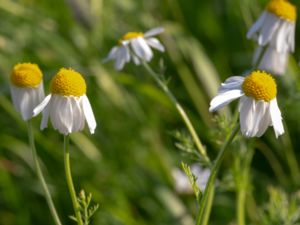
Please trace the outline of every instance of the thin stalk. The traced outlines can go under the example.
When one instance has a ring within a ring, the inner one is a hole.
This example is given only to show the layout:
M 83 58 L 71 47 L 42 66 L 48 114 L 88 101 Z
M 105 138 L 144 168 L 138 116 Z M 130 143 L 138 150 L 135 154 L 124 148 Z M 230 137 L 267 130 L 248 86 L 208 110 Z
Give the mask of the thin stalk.
M 237 206 L 236 204 L 237 210 L 237 217 L 238 225 L 245 225 L 245 210 L 246 194 L 246 190 L 243 188 L 242 188 L 238 191 L 237 202 Z
M 83 225 L 82 219 L 81 216 L 79 203 L 78 203 L 74 186 L 71 174 L 70 161 L 69 142 L 69 136 L 65 135 L 64 138 L 64 157 L 65 171 L 66 179 L 68 187 L 72 201 L 73 207 L 77 221 L 77 224 L 79 225 Z
M 209 215 L 206 214 L 210 214 L 210 210 L 212 206 L 212 201 L 208 201 L 209 197 L 213 193 L 210 193 L 214 191 L 214 185 L 215 179 L 226 152 L 227 148 L 232 142 L 239 130 L 239 124 L 237 123 L 231 134 L 225 143 L 222 147 L 213 165 L 210 176 L 205 189 L 204 194 L 201 200 L 196 220 L 196 225 L 204 225 L 207 223 L 208 219 Z M 203 219 L 206 218 L 208 218 L 207 219 Z
M 258 57 L 255 63 L 254 64 L 253 68 L 254 70 L 258 69 L 258 67 L 267 49 L 268 45 L 267 45 L 263 47 L 262 48 L 262 49 L 259 56 Z
M 50 192 L 47 185 L 43 174 L 38 160 L 35 144 L 34 137 L 31 120 L 30 119 L 27 123 L 28 134 L 29 142 L 32 152 L 32 157 L 35 165 L 35 169 L 37 174 L 37 176 L 41 184 L 44 191 L 45 197 L 52 216 L 56 225 L 62 225 L 58 216 L 56 209 L 52 200 Z
M 154 72 L 150 66 L 144 61 L 142 61 L 142 64 L 149 74 L 153 77 L 156 82 L 169 98 L 172 102 L 180 115 L 186 126 L 197 148 L 197 149 L 206 162 L 209 163 L 210 161 L 207 155 L 206 151 L 191 122 L 189 118 L 181 105 L 165 83 L 161 80 L 158 74 Z

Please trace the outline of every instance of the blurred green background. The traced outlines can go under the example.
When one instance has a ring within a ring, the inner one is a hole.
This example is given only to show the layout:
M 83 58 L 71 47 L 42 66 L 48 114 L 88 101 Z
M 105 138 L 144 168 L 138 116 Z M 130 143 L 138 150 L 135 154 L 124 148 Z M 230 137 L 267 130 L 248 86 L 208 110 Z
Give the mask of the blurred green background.
M 98 123 L 95 135 L 91 135 L 87 132 L 72 134 L 71 159 L 75 187 L 93 193 L 94 201 L 101 204 L 92 224 L 121 225 L 193 225 L 197 206 L 193 194 L 181 194 L 176 192 L 171 170 L 180 166 L 181 161 L 191 164 L 193 160 L 181 152 L 174 144 L 173 132 L 185 130 L 184 125 L 168 99 L 142 67 L 127 64 L 122 72 L 115 72 L 112 63 L 101 64 L 110 49 L 125 32 L 132 31 L 144 31 L 160 25 L 166 29 L 160 38 L 167 50 L 165 54 L 155 52 L 155 58 L 150 64 L 155 71 L 163 69 L 170 80 L 170 88 L 187 111 L 208 151 L 209 156 L 213 159 L 228 130 L 225 119 L 230 118 L 230 111 L 226 108 L 217 119 L 208 112 L 209 101 L 216 93 L 221 81 L 232 75 L 239 75 L 250 69 L 255 43 L 246 39 L 246 32 L 262 11 L 266 1 L 261 0 L 74 0 L 0 0 L 0 128 L 0 225 L 47 225 L 53 224 L 39 183 L 35 175 L 31 154 L 27 141 L 26 125 L 15 111 L 11 102 L 9 90 L 9 76 L 13 65 L 19 62 L 36 62 L 43 71 L 46 93 L 52 76 L 62 67 L 72 67 L 84 75 L 88 85 L 88 94 Z M 279 102 L 286 124 L 286 134 L 277 141 L 270 127 L 262 139 L 247 140 L 255 150 L 250 173 L 251 181 L 247 186 L 247 222 L 259 225 L 257 210 L 268 200 L 267 185 L 280 186 L 289 195 L 296 192 L 300 186 L 299 157 L 300 137 L 300 84 L 298 62 L 300 58 L 300 45 L 296 43 L 296 53 L 290 57 L 288 70 L 285 76 L 278 78 Z M 39 132 L 40 117 L 34 119 L 37 149 L 60 216 L 64 224 L 75 224 L 67 217 L 73 212 L 64 176 L 62 136 L 50 128 Z M 220 175 L 210 224 L 235 224 L 235 200 L 236 180 L 239 176 L 239 164 L 231 165 L 244 157 L 235 146 L 226 158 Z M 297 29 L 296 42 L 299 37 L 300 29 Z

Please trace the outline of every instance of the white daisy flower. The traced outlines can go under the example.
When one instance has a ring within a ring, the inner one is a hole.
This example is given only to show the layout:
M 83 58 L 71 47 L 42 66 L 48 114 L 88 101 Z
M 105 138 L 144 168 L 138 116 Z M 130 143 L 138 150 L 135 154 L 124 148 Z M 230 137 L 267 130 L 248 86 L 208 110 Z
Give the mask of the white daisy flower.
M 51 121 L 54 128 L 58 130 L 61 134 L 67 135 L 74 132 L 83 130 L 85 125 L 85 120 L 87 123 L 91 134 L 93 134 L 96 127 L 96 123 L 94 115 L 89 101 L 86 95 L 86 84 L 81 74 L 71 69 L 62 68 L 53 78 L 51 82 L 51 92 L 33 111 L 35 116 L 44 110 L 41 126 L 41 130 L 47 127 L 49 116 Z
M 172 176 L 174 180 L 175 186 L 175 190 L 179 193 L 185 193 L 190 194 L 188 193 L 193 193 L 193 189 L 189 180 L 189 179 L 185 173 L 181 170 L 177 168 L 173 168 L 175 169 L 172 169 Z M 209 168 L 203 168 L 197 164 L 193 164 L 192 166 L 191 164 L 191 171 L 197 178 L 196 182 L 198 186 L 201 191 L 204 191 L 209 178 L 211 172 Z
M 261 137 L 269 126 L 273 126 L 276 138 L 284 133 L 284 129 L 283 127 L 281 113 L 278 107 L 276 98 L 277 90 L 276 83 L 270 74 L 262 71 L 253 71 L 251 74 L 245 77 L 235 76 L 229 78 L 223 83 L 222 83 L 217 96 L 212 99 L 209 110 L 211 112 L 215 111 L 225 106 L 235 99 L 240 98 L 239 106 L 240 118 L 240 126 L 242 134 L 247 137 Z
M 259 52 L 263 54 L 263 61 L 258 66 L 259 69 L 266 70 L 274 73 L 279 75 L 284 73 L 286 66 L 288 57 L 288 53 L 294 52 L 295 46 L 295 26 L 297 14 L 296 7 L 286 0 L 271 0 L 267 5 L 265 10 L 256 22 L 250 29 L 247 34 L 247 38 L 252 38 L 257 40 L 259 46 L 254 57 L 254 65 L 259 57 L 257 53 Z M 268 48 L 262 53 L 262 47 L 265 46 Z
M 137 66 L 141 63 L 140 60 L 144 60 L 148 63 L 153 57 L 153 53 L 151 47 L 160 51 L 164 52 L 165 48 L 158 39 L 152 36 L 158 35 L 164 31 L 164 29 L 160 27 L 149 30 L 145 33 L 141 32 L 128 32 L 119 40 L 119 44 L 111 49 L 107 58 L 103 61 L 106 62 L 111 60 L 115 60 L 114 66 L 116 70 L 123 70 L 124 64 L 130 62 L 131 58 Z
M 21 63 L 16 65 L 15 65 L 12 71 L 10 79 L 12 84 L 10 86 L 13 104 L 16 109 L 21 115 L 23 120 L 26 121 L 30 120 L 33 116 L 33 109 L 43 100 L 44 96 L 43 79 L 42 81 L 43 75 L 37 64 L 27 63 Z

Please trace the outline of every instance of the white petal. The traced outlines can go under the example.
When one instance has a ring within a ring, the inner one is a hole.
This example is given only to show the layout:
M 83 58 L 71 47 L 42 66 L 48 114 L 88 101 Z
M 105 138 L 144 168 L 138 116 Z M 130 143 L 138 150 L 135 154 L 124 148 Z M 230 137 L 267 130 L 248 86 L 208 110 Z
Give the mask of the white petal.
M 247 38 L 250 39 L 251 39 L 256 32 L 261 29 L 262 26 L 266 18 L 267 14 L 266 12 L 263 12 L 259 18 L 253 25 L 250 29 L 247 34 Z
M 129 52 L 127 47 L 125 46 L 121 46 L 123 47 L 120 47 L 116 54 L 115 69 L 118 70 L 122 70 L 127 60 L 127 59 Z
M 51 100 L 50 103 L 44 108 L 43 112 L 42 119 L 40 127 L 41 130 L 45 129 L 47 126 L 49 118 L 49 108 L 51 108 Z
M 263 135 L 268 127 L 271 125 L 271 118 L 269 110 L 270 104 L 265 102 L 263 102 L 264 106 L 264 114 L 263 114 L 259 123 L 258 130 L 256 134 L 257 137 L 259 137 Z
M 85 117 L 86 120 L 89 127 L 90 133 L 93 134 L 96 127 L 97 126 L 95 118 L 89 101 L 86 95 L 82 96 L 82 104 L 83 110 Z
M 162 52 L 166 51 L 165 50 L 164 46 L 163 46 L 157 38 L 150 38 L 146 39 L 147 44 L 152 47 Z
M 252 132 L 253 134 L 253 126 L 255 119 L 255 100 L 249 97 L 245 96 L 242 96 L 240 100 L 239 111 L 240 109 L 240 121 L 241 131 L 244 136 L 249 137 L 253 137 Z
M 138 57 L 134 55 L 132 57 L 135 64 L 136 65 L 140 65 L 141 63 Z
M 34 117 L 38 115 L 41 111 L 43 111 L 45 107 L 46 107 L 50 100 L 52 96 L 50 93 L 49 95 L 47 95 L 43 101 L 33 109 L 33 115 Z
M 103 61 L 103 63 L 105 63 L 116 58 L 116 53 L 118 52 L 119 48 L 119 46 L 114 46 L 116 47 L 113 47 L 110 51 L 108 55 Z
M 277 99 L 276 98 L 270 101 L 270 113 L 273 127 L 276 137 L 276 138 L 284 133 L 284 128 L 283 126 L 281 113 L 277 103 Z
M 263 46 L 270 42 L 270 41 L 273 37 L 273 35 L 276 30 L 281 24 L 282 21 L 276 16 L 270 13 L 268 13 L 265 22 L 262 27 L 262 28 L 258 37 L 258 44 Z
M 144 33 L 144 37 L 147 37 L 145 38 L 149 37 L 154 36 L 156 35 L 164 32 L 164 28 L 160 27 L 156 27 L 158 28 L 154 28 Z
M 136 38 L 132 39 L 131 44 L 132 48 L 134 52 L 139 58 L 143 59 L 148 62 L 149 61 L 152 59 L 153 55 L 152 51 L 146 42 L 143 38 L 139 37 L 140 38 Z
M 225 82 L 221 84 L 220 89 L 219 87 L 218 93 L 226 92 L 232 90 L 241 90 L 242 83 L 243 83 L 245 78 L 240 76 L 233 76 L 225 80 Z
M 218 95 L 211 100 L 210 105 L 209 111 L 212 112 L 213 112 L 223 107 L 228 104 L 232 101 L 240 97 L 245 94 L 241 91 L 243 90 L 228 90 L 230 91 L 219 93 L 218 94 Z

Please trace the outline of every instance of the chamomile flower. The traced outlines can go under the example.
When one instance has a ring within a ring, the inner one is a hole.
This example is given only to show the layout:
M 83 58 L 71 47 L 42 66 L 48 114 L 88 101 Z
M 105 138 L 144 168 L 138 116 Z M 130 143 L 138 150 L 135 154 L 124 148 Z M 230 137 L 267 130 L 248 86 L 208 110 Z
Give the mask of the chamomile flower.
M 43 80 L 43 75 L 41 71 L 38 66 L 38 65 L 30 63 L 21 63 L 16 65 L 15 65 L 12 71 L 10 78 L 11 84 L 10 86 L 13 104 L 16 109 L 21 115 L 23 120 L 27 121 L 33 117 L 33 109 L 43 100 L 44 96 Z
M 61 134 L 67 135 L 74 132 L 83 130 L 85 125 L 85 120 L 87 123 L 91 134 L 93 134 L 96 127 L 96 123 L 92 109 L 89 101 L 86 95 L 86 84 L 84 79 L 81 74 L 71 69 L 62 68 L 53 78 L 51 82 L 51 92 L 34 110 L 34 117 L 42 111 L 44 111 L 42 120 L 41 125 L 41 130 L 47 127 L 49 116 L 51 121 L 54 128 L 58 130 Z
M 294 52 L 295 46 L 295 25 L 297 16 L 296 7 L 286 0 L 271 0 L 267 5 L 264 11 L 259 18 L 250 29 L 247 34 L 247 36 L 250 40 L 250 38 L 256 39 L 259 46 L 255 53 L 260 52 L 264 54 L 263 57 L 263 61 L 258 66 L 259 69 L 265 69 L 269 71 L 279 75 L 284 73 L 286 67 L 286 63 L 288 58 L 288 53 Z M 266 51 L 264 52 L 261 50 L 263 46 L 267 47 Z M 257 54 L 255 54 L 254 59 L 255 64 L 257 58 Z
M 164 29 L 160 27 L 149 30 L 145 33 L 141 32 L 128 32 L 119 40 L 118 45 L 113 47 L 110 51 L 107 58 L 103 61 L 106 62 L 111 60 L 115 60 L 114 66 L 116 70 L 122 70 L 125 64 L 129 62 L 132 59 L 136 65 L 140 65 L 142 59 L 148 62 L 153 58 L 153 53 L 151 47 L 160 51 L 164 53 L 164 47 L 158 39 L 152 36 L 158 35 L 164 31 Z
M 211 112 L 218 110 L 228 104 L 235 99 L 240 98 L 239 104 L 240 120 L 240 126 L 242 134 L 247 137 L 261 137 L 269 126 L 273 126 L 276 138 L 284 133 L 284 129 L 283 127 L 281 113 L 278 107 L 276 98 L 277 90 L 276 82 L 275 81 L 270 74 L 262 71 L 254 71 L 246 77 L 234 76 L 229 78 L 220 86 L 217 96 L 212 99 L 209 110 Z

